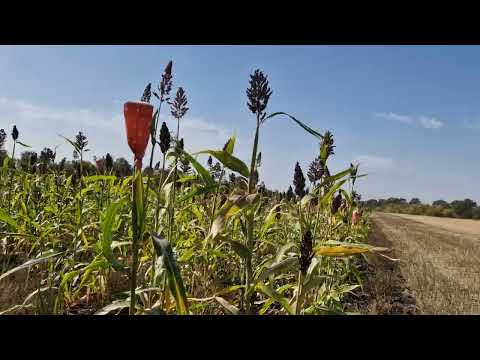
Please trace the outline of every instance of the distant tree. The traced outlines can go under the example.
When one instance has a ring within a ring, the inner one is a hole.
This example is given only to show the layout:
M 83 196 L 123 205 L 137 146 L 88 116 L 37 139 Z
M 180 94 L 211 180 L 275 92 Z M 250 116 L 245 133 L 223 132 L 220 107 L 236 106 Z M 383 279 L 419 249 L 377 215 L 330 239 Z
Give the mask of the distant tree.
M 450 207 L 450 204 L 447 202 L 443 200 L 435 200 L 437 201 L 433 201 L 432 205 L 435 206 L 448 207 Z
M 410 205 L 414 205 L 421 204 L 421 203 L 420 199 L 416 198 L 412 198 L 409 203 Z
M 26 151 L 21 153 L 19 163 L 20 169 L 26 172 L 28 172 L 32 171 L 38 160 L 38 156 L 36 152 L 30 151 Z
M 370 199 L 365 202 L 365 206 L 368 208 L 376 208 L 378 206 L 379 202 L 375 199 Z
M 46 173 L 47 172 L 50 165 L 54 162 L 56 155 L 50 148 L 44 148 L 41 152 L 39 157 L 40 167 L 42 173 Z
M 124 177 L 132 175 L 133 169 L 132 167 L 126 159 L 122 157 L 120 157 L 115 160 L 113 164 L 113 170 L 114 174 L 118 177 Z
M 477 206 L 476 202 L 475 202 L 470 199 L 466 199 L 462 201 L 458 200 L 451 202 L 451 206 L 457 215 L 462 218 L 472 218 L 473 213 L 473 209 Z

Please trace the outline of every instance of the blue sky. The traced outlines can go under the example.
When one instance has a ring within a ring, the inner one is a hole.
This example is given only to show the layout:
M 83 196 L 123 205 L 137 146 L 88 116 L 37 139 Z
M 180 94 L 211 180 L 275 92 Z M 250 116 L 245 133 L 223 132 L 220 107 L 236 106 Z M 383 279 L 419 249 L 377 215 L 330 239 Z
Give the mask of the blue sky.
M 471 198 L 480 202 L 480 193 L 476 181 L 480 174 L 478 155 L 480 133 L 480 48 L 476 46 L 0 46 L 0 128 L 10 128 L 17 123 L 23 141 L 39 152 L 43 147 L 59 145 L 58 156 L 71 157 L 71 149 L 58 135 L 72 136 L 82 129 L 90 140 L 91 156 L 103 156 L 106 152 L 131 158 L 124 134 L 123 103 L 128 100 L 138 100 L 148 81 L 156 85 L 167 62 L 173 60 L 174 86 L 185 87 L 190 108 L 181 130 L 188 151 L 220 147 L 232 133 L 238 134 L 237 156 L 248 162 L 254 128 L 254 119 L 247 109 L 245 91 L 250 73 L 258 67 L 268 75 L 273 91 L 268 110 L 288 112 L 321 132 L 328 130 L 333 132 L 337 148 L 330 165 L 334 171 L 348 167 L 350 161 L 359 161 L 361 171 L 370 175 L 358 180 L 358 189 L 364 197 L 419 197 L 424 201 Z M 266 123 L 261 129 L 260 146 L 262 153 L 261 179 L 268 187 L 286 190 L 291 182 L 295 162 L 299 161 L 306 173 L 309 163 L 318 153 L 318 141 L 290 121 L 278 118 Z M 161 112 L 172 130 L 175 125 L 165 109 Z

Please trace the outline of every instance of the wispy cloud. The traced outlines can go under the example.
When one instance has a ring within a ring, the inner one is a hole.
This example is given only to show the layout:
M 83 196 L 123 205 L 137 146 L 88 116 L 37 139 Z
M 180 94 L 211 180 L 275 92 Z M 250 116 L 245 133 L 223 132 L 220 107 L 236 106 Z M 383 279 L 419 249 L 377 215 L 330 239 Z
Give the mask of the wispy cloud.
M 411 125 L 421 126 L 426 129 L 436 129 L 440 128 L 444 125 L 443 122 L 433 117 L 423 116 L 424 115 L 417 116 L 403 115 L 390 112 L 388 113 L 374 113 L 375 116 L 386 120 L 395 121 Z
M 79 131 L 83 131 L 89 139 L 89 147 L 93 150 L 88 154 L 101 156 L 108 152 L 114 155 L 127 157 L 131 155 L 126 142 L 122 106 L 116 113 L 104 113 L 87 109 L 65 109 L 37 105 L 23 100 L 0 97 L 0 115 L 1 123 L 0 128 L 5 128 L 9 132 L 13 124 L 17 125 L 22 141 L 32 146 L 34 151 L 39 151 L 45 147 L 54 147 L 59 144 L 58 157 L 65 156 L 69 159 L 72 155 L 72 150 L 66 142 L 57 135 L 72 137 Z M 204 119 L 187 115 L 181 122 L 181 131 L 180 136 L 185 139 L 185 148 L 190 151 L 197 151 L 207 148 L 217 148 L 222 146 L 231 134 L 220 125 L 214 124 Z M 174 137 L 176 130 L 176 121 L 170 116 L 160 117 L 160 121 L 165 121 Z M 7 143 L 7 149 L 11 146 Z
M 360 164 L 360 168 L 364 169 L 368 171 L 380 171 L 389 170 L 394 167 L 394 163 L 393 158 L 376 155 L 358 155 L 353 161 Z
M 375 113 L 375 116 L 388 120 L 396 121 L 409 124 L 413 124 L 414 120 L 411 116 L 402 115 L 390 112 L 391 113 Z

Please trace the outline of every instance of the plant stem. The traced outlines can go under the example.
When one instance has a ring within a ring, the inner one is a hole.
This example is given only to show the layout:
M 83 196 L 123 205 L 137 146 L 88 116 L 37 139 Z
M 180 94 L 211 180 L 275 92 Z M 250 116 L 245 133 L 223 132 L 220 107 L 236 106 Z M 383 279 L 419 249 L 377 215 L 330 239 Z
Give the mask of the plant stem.
M 140 234 L 141 227 L 138 220 L 138 211 L 141 204 L 137 204 L 137 198 L 136 194 L 140 189 L 137 187 L 142 185 L 141 170 L 142 169 L 136 168 L 134 174 L 134 178 L 132 184 L 132 252 L 132 261 L 131 276 L 130 299 L 130 305 L 129 314 L 133 316 L 135 312 L 136 298 L 136 294 L 135 294 L 137 278 L 138 258 L 138 245 Z
M 254 176 L 257 154 L 259 136 L 260 120 L 260 114 L 257 114 L 257 123 L 253 145 L 251 162 L 248 186 L 248 190 L 249 194 L 253 194 L 255 189 Z M 245 263 L 245 299 L 244 303 L 246 312 L 248 315 L 250 312 L 250 300 L 252 295 L 252 291 L 250 291 L 250 286 L 252 279 L 252 275 L 253 271 L 252 266 L 251 256 L 246 258 Z M 246 219 L 247 221 L 247 247 L 252 254 L 254 243 L 254 213 L 252 208 L 247 213 Z
M 299 270 L 298 276 L 297 293 L 297 297 L 295 309 L 295 315 L 299 315 L 301 310 L 302 300 L 303 302 L 303 282 L 304 276 L 302 272 L 300 271 Z
M 10 172 L 10 180 L 8 196 L 8 212 L 10 215 L 11 203 L 11 196 L 13 183 L 14 173 L 12 172 Z M 10 168 L 9 169 L 13 166 L 14 168 L 15 164 L 15 157 L 14 159 L 15 154 L 16 140 L 15 140 L 13 145 L 12 158 L 12 165 L 8 167 Z

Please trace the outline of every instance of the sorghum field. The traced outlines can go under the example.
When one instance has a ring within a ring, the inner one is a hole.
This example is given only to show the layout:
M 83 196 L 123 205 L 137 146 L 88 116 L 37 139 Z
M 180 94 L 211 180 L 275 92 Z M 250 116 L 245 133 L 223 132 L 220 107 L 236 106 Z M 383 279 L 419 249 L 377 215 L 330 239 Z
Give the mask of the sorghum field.
M 331 132 L 319 133 L 293 115 L 269 109 L 268 104 L 272 92 L 266 75 L 257 69 L 247 80 L 246 101 L 251 112 L 252 142 L 251 159 L 238 159 L 235 154 L 236 137 L 226 138 L 224 147 L 192 153 L 186 152 L 182 136 L 182 119 L 188 111 L 187 91 L 173 85 L 173 69 L 171 61 L 166 67 L 158 85 L 148 84 L 142 96 L 124 104 L 125 122 L 117 125 L 125 128 L 125 138 L 117 140 L 128 142 L 132 153 L 133 168 L 108 154 L 94 165 L 83 160 L 90 146 L 86 134 L 63 134 L 74 154 L 73 161 L 56 161 L 54 151 L 46 147 L 37 158 L 35 153 L 18 154 L 29 144 L 22 136 L 22 129 L 6 129 L 1 132 L 2 147 L 7 135 L 13 138 L 13 148 L 3 152 L 0 173 L 0 314 L 131 314 L 179 315 L 198 314 L 312 315 L 349 313 L 344 298 L 362 285 L 363 275 L 359 270 L 365 254 L 385 258 L 386 248 L 367 245 L 370 227 L 369 214 L 359 208 L 360 195 L 355 192 L 358 166 L 347 163 L 343 171 L 330 174 L 329 163 L 334 156 L 334 139 Z M 305 175 L 297 163 L 292 185 L 288 192 L 270 191 L 261 181 L 261 150 L 259 146 L 263 123 L 282 119 L 305 132 L 306 141 L 318 141 L 319 147 L 307 174 L 310 186 L 307 192 Z M 161 113 L 171 113 L 177 121 L 169 124 L 158 122 Z M 148 143 L 153 144 L 151 152 L 144 154 Z

